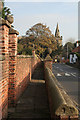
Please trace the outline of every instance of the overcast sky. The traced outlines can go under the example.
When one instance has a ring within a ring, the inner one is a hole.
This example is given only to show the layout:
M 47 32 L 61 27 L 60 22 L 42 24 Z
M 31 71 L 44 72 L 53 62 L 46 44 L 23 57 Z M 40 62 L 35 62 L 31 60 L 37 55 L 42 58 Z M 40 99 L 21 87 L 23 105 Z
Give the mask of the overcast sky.
M 8 1 L 10 0 L 6 0 L 5 6 L 8 6 L 11 10 L 11 11 L 14 16 L 14 22 L 13 24 L 16 30 L 17 29 L 19 32 L 21 37 L 21 35 L 25 35 L 27 30 L 35 24 L 40 23 L 46 24 L 49 27 L 53 34 L 55 33 L 55 29 L 56 29 L 57 22 L 59 23 L 60 35 L 63 36 L 63 44 L 64 44 L 71 38 L 75 40 L 75 42 L 78 38 L 78 2 L 7 2 Z M 44 1 L 46 0 L 42 0 Z

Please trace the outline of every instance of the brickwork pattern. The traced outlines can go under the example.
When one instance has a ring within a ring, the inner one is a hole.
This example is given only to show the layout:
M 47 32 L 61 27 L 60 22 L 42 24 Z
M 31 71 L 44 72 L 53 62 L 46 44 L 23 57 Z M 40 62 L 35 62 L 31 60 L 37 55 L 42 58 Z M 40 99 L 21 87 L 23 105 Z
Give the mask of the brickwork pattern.
M 10 26 L 8 22 L 3 20 L 4 21 L 1 25 L 0 23 L 0 114 L 2 117 L 3 118 L 7 118 L 8 111 L 8 107 L 13 106 L 15 106 L 20 96 L 23 92 L 31 79 L 31 76 L 34 71 L 35 68 L 40 64 L 41 60 L 37 57 L 35 56 L 35 52 L 33 49 L 33 57 L 19 58 L 17 56 L 17 36 L 18 32 L 17 31 L 12 29 L 10 31 Z M 52 61 L 50 60 L 48 60 L 44 62 L 44 67 L 47 67 L 51 69 L 52 71 Z M 62 118 L 60 119 L 64 119 L 66 118 Z M 72 117 L 71 119 L 73 119 Z
M 7 117 L 8 105 L 8 84 L 9 70 L 9 61 L 8 46 L 8 42 L 9 38 L 8 40 L 9 37 L 8 32 L 9 34 L 9 29 L 6 25 L 2 25 L 1 27 L 0 25 L 0 68 L 1 66 L 0 75 L 0 101 L 1 99 L 0 104 L 0 109 L 2 112 L 2 114 L 3 118 Z
M 1 24 L 0 27 L 0 116 L 2 116 L 2 118 L 6 118 L 8 113 L 8 107 L 15 106 L 18 99 L 25 89 L 28 84 L 28 83 L 31 79 L 31 75 L 33 72 L 35 68 L 40 61 L 40 59 L 36 58 L 33 54 L 33 57 L 22 58 L 18 58 L 17 55 L 17 33 L 16 31 L 12 29 L 11 31 L 10 28 L 11 30 L 10 25 L 9 27 L 7 23 L 3 24 Z M 33 53 L 34 55 L 34 52 Z
M 16 76 L 16 83 L 15 87 L 16 95 L 16 102 L 20 96 L 23 92 L 28 84 L 28 83 L 30 80 L 30 70 L 31 62 L 31 58 L 17 58 L 16 65 L 16 72 L 15 70 Z
M 8 93 L 8 100 L 9 106 L 12 105 L 12 107 L 15 103 L 16 95 L 15 87 L 16 83 L 16 76 L 15 72 L 16 68 L 16 62 L 17 56 L 16 58 L 17 52 L 17 36 L 14 32 L 14 34 L 10 34 L 9 32 L 9 86 L 8 90 L 9 88 Z

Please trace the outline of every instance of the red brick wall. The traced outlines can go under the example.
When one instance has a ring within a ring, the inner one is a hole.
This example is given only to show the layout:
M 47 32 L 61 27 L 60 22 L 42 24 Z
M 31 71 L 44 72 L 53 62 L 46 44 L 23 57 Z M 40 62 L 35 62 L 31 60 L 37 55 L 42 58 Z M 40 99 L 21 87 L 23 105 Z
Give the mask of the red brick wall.
M 28 83 L 31 79 L 31 75 L 36 67 L 40 62 L 40 59 L 36 57 L 35 56 L 34 51 L 33 54 L 34 57 L 29 57 L 23 58 L 19 57 L 19 59 L 16 54 L 17 54 L 17 35 L 18 34 L 14 33 L 9 34 L 9 26 L 7 25 L 0 25 L 0 120 L 2 116 L 2 118 L 6 118 L 8 113 L 8 105 L 12 106 L 16 105 L 16 103 L 18 99 L 22 93 L 25 89 L 28 84 Z M 51 70 L 52 68 L 52 63 L 49 61 L 44 62 L 45 66 L 48 66 Z
M 15 87 L 16 93 L 16 101 L 17 101 L 22 92 L 23 92 L 28 84 L 28 83 L 30 80 L 30 73 L 31 69 L 30 71 L 31 63 L 31 58 L 17 58 L 16 63 L 16 72 L 15 70 L 16 74 L 16 83 Z
M 40 61 L 41 60 L 37 57 L 35 57 L 29 56 L 31 57 L 25 56 L 26 57 L 22 56 L 9 56 L 9 92 L 8 90 L 9 96 L 8 95 L 9 99 L 8 103 L 9 101 L 9 106 L 15 106 L 18 99 L 23 92 L 27 86 L 29 82 L 31 79 L 31 75 L 33 72 L 35 68 Z
M 6 119 L 8 108 L 8 81 L 9 71 L 8 72 L 9 68 L 8 51 L 8 37 L 9 29 L 6 25 L 2 25 L 1 27 L 0 25 L 0 68 L 1 66 L 0 71 L 0 111 L 2 111 L 2 113 L 1 113 L 4 119 L 5 117 Z
M 13 106 L 15 102 L 16 97 L 15 96 L 16 93 L 15 89 L 16 81 L 16 73 L 15 75 L 16 67 L 16 62 L 17 56 L 16 58 L 17 50 L 17 37 L 16 33 L 12 34 L 13 33 L 9 33 L 9 80 L 8 93 L 8 100 L 9 106 L 12 105 Z
M 15 77 L 16 81 L 16 86 L 15 87 L 16 93 L 15 97 L 16 95 L 16 103 L 18 99 L 23 92 L 27 86 L 29 82 L 31 79 L 31 75 L 37 65 L 40 61 L 40 59 L 31 57 L 21 58 L 20 56 L 18 57 L 17 58 L 16 65 L 16 69 L 15 74 L 16 72 L 16 79 Z
M 8 113 L 8 106 L 14 106 L 16 103 L 18 99 L 22 93 L 25 89 L 28 84 L 28 83 L 31 79 L 31 75 L 37 65 L 40 61 L 40 59 L 30 56 L 32 57 L 22 58 L 17 58 L 17 35 L 15 31 L 13 32 L 15 33 L 10 32 L 12 33 L 9 32 L 9 27 L 10 27 L 6 22 L 5 25 L 0 24 L 0 119 L 2 118 L 6 118 Z

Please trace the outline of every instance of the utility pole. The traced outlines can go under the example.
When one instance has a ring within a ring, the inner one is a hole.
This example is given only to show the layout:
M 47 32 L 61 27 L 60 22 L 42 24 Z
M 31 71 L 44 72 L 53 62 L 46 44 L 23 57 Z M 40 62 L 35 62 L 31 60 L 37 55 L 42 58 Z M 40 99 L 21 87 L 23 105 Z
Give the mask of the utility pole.
M 77 40 L 76 45 L 77 48 L 79 45 Z
M 68 43 L 67 45 L 67 60 L 68 58 Z

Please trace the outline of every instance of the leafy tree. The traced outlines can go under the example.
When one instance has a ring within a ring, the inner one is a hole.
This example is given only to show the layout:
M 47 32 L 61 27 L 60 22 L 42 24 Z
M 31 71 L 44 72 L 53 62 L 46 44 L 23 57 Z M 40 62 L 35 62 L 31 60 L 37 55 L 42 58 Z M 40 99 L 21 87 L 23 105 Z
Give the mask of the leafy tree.
M 19 55 L 20 54 L 21 56 L 21 54 L 25 55 L 29 54 L 27 55 L 32 55 L 32 49 L 31 48 L 27 48 L 27 47 L 21 44 L 18 44 L 17 49 L 18 47 L 17 51 Z
M 27 29 L 26 35 L 23 39 L 23 36 L 19 41 L 18 39 L 18 44 L 21 44 L 27 48 L 33 49 L 31 48 L 33 48 L 33 44 L 34 44 L 34 48 L 36 52 L 36 54 L 40 55 L 41 57 L 45 57 L 47 53 L 48 52 L 46 52 L 48 48 L 51 48 L 53 50 L 57 49 L 57 43 L 54 36 L 51 32 L 49 28 L 48 26 L 47 28 L 47 26 L 40 23 L 39 23 L 37 24 L 36 24 L 33 26 L 28 30 Z
M 63 55 L 67 60 L 67 51 L 69 56 L 70 52 L 71 53 L 74 48 L 74 43 L 68 42 L 63 46 L 62 56 Z
M 50 29 L 49 31 L 49 27 L 47 27 L 47 26 L 40 23 L 39 23 L 35 25 L 29 29 L 26 33 L 26 35 L 30 37 L 30 36 L 34 36 L 34 38 L 36 38 L 43 37 L 41 38 L 46 37 L 48 38 L 52 36 L 50 35 L 52 35 Z
M 5 18 L 3 19 L 7 19 L 8 14 L 9 15 L 12 15 L 10 9 L 10 8 L 4 6 L 4 1 L 2 1 L 2 10 L 0 12 L 0 17 Z
M 23 49 L 23 45 L 22 44 L 18 44 L 17 49 L 18 54 L 22 54 Z
M 26 48 L 22 51 L 25 52 L 26 55 L 32 55 L 32 49 L 30 48 Z

